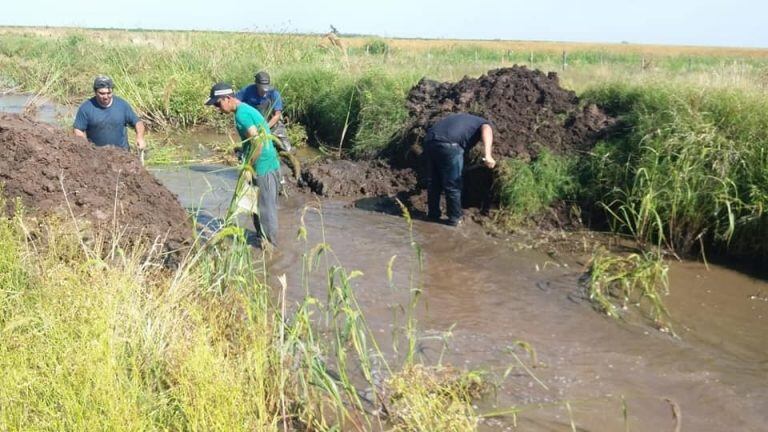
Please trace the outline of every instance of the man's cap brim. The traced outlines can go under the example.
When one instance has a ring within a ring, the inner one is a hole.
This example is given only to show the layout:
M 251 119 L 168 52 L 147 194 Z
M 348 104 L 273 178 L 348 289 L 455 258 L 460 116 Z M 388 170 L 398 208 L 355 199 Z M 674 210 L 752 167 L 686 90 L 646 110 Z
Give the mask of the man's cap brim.
M 234 96 L 234 90 L 230 87 L 231 88 L 216 89 L 211 91 L 211 96 L 204 105 L 213 105 L 219 100 L 224 97 L 229 96 Z

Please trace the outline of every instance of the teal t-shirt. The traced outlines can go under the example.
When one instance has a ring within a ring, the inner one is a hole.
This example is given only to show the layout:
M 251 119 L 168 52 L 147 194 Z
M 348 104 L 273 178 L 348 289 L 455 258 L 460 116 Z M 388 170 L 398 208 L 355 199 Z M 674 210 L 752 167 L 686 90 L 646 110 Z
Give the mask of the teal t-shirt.
M 248 137 L 247 130 L 254 125 L 261 133 L 262 129 L 267 134 L 271 134 L 268 124 L 259 111 L 245 103 L 240 103 L 235 112 L 235 125 L 241 139 L 245 141 Z M 262 151 L 260 155 L 255 161 L 253 166 L 258 176 L 260 176 L 279 169 L 279 163 L 278 154 L 271 139 L 266 139 L 262 147 Z M 251 140 L 247 140 L 243 146 L 243 155 L 249 155 L 251 146 Z

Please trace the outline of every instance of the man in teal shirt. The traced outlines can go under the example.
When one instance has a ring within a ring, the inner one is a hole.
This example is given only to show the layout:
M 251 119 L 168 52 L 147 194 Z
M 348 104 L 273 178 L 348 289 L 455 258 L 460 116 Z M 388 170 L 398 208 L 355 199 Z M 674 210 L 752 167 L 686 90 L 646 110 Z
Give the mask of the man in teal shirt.
M 269 126 L 259 111 L 238 99 L 231 85 L 227 83 L 217 83 L 211 88 L 210 96 L 205 105 L 213 105 L 223 113 L 234 114 L 235 126 L 243 142 L 242 153 L 245 157 L 249 157 L 249 164 L 253 166 L 256 176 L 252 181 L 258 188 L 258 215 L 254 215 L 254 226 L 260 231 L 260 235 L 272 245 L 277 245 L 278 220 L 277 215 L 277 200 L 280 184 L 278 154 L 269 135 L 271 134 Z

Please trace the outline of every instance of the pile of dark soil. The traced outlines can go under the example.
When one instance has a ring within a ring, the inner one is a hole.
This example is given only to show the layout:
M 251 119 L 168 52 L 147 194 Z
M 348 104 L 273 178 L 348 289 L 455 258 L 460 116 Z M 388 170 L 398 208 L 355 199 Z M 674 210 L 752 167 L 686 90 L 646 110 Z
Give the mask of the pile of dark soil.
M 309 166 L 301 172 L 301 184 L 317 194 L 327 197 L 356 197 L 363 196 L 368 197 L 393 196 L 400 192 L 412 190 L 416 187 L 416 176 L 412 169 L 395 169 L 382 160 L 363 161 L 335 160 L 326 160 Z
M 19 197 L 27 210 L 34 214 L 69 213 L 68 204 L 76 217 L 89 220 L 94 228 L 111 236 L 115 227 L 129 244 L 140 239 L 163 241 L 166 251 L 182 251 L 191 245 L 193 232 L 186 213 L 173 194 L 160 184 L 141 164 L 135 156 L 115 147 L 96 147 L 60 128 L 13 115 L 0 115 L 0 181 L 6 201 L 5 214 L 14 214 L 14 199 Z
M 491 121 L 494 126 L 493 155 L 499 162 L 505 158 L 516 158 L 526 161 L 535 160 L 544 148 L 557 155 L 573 155 L 590 150 L 595 143 L 613 130 L 616 121 L 594 105 L 583 105 L 573 91 L 561 89 L 556 72 L 545 73 L 521 66 L 490 71 L 477 79 L 466 77 L 457 83 L 433 81 L 423 78 L 409 93 L 406 103 L 410 116 L 401 140 L 385 151 L 389 167 L 378 161 L 351 162 L 347 161 L 327 162 L 304 173 L 306 183 L 317 193 L 328 196 L 390 196 L 407 197 L 406 202 L 417 209 L 425 205 L 424 189 L 428 174 L 421 159 L 421 143 L 428 129 L 439 120 L 452 113 L 465 112 L 481 116 Z M 463 199 L 465 207 L 475 207 L 486 210 L 494 206 L 496 201 L 492 189 L 496 173 L 480 165 L 480 145 L 475 150 L 466 154 Z M 409 175 L 415 175 L 417 179 L 408 179 Z M 369 167 L 376 167 L 374 175 Z M 561 202 L 554 205 L 565 208 Z
M 494 126 L 494 158 L 516 158 L 528 161 L 534 159 L 545 148 L 556 154 L 566 154 L 588 150 L 609 131 L 615 121 L 594 105 L 582 106 L 574 92 L 560 87 L 557 74 L 553 72 L 546 74 L 538 70 L 530 70 L 522 65 L 490 71 L 477 79 L 467 77 L 456 83 L 441 83 L 423 78 L 409 93 L 406 104 L 410 113 L 410 121 L 395 160 L 406 162 L 410 153 L 420 154 L 413 146 L 419 146 L 429 127 L 448 114 L 460 112 L 471 113 L 490 120 Z

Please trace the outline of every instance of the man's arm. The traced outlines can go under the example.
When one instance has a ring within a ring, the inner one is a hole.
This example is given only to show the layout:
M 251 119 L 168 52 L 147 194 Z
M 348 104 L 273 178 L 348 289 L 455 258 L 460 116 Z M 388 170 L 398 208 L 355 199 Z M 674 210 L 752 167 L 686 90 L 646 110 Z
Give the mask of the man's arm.
M 278 122 L 279 122 L 282 117 L 282 111 L 280 110 L 274 110 L 272 115 L 269 120 L 268 124 L 271 130 Z
M 271 130 L 281 119 L 282 117 L 283 104 L 282 97 L 279 91 L 275 89 L 271 90 L 272 104 L 271 108 L 272 112 L 272 116 L 268 119 L 268 124 Z
M 73 128 L 74 134 L 75 136 L 83 139 L 87 141 L 87 137 L 85 132 L 82 130 L 75 128 Z
M 138 121 L 135 126 L 136 136 L 136 144 L 138 149 L 141 150 L 145 149 L 146 145 L 144 140 L 145 128 L 143 121 Z
M 78 109 L 73 124 L 73 131 L 75 136 L 83 139 L 87 141 L 86 131 L 88 127 L 88 117 L 85 112 L 84 105 L 81 105 Z
M 484 162 L 487 167 L 491 169 L 495 167 L 496 163 L 495 159 L 492 156 L 493 134 L 491 126 L 487 124 L 483 124 L 481 127 L 481 140 L 484 146 Z
M 249 160 L 247 164 L 252 166 L 259 157 L 263 149 L 263 140 L 260 138 L 258 130 L 256 126 L 252 126 L 247 129 L 247 136 L 251 143 L 252 152 Z

